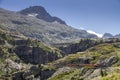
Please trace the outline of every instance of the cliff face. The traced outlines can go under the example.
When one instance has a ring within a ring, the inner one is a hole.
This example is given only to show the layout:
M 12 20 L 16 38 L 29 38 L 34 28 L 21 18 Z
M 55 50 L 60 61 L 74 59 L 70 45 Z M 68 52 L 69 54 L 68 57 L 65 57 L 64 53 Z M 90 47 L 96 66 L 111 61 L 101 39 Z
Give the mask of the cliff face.
M 89 39 L 81 39 L 79 43 L 76 43 L 70 44 L 64 47 L 64 46 L 59 47 L 59 49 L 60 49 L 66 53 L 68 54 L 72 54 L 77 52 L 81 52 L 87 50 L 89 48 L 99 44 L 100 42 L 100 41 Z
M 40 64 L 44 64 L 58 59 L 62 57 L 64 56 L 62 55 L 61 54 L 59 51 L 52 50 L 49 52 L 48 52 L 44 50 L 39 47 L 35 47 L 25 46 L 18 46 L 17 48 L 16 46 L 15 52 L 23 61 L 27 63 Z
M 104 39 L 82 39 L 77 43 L 65 44 L 58 46 L 57 47 L 64 52 L 68 54 L 73 54 L 77 52 L 81 52 L 86 50 L 97 45 L 104 43 L 109 43 L 120 42 L 120 39 L 118 38 L 108 38 Z

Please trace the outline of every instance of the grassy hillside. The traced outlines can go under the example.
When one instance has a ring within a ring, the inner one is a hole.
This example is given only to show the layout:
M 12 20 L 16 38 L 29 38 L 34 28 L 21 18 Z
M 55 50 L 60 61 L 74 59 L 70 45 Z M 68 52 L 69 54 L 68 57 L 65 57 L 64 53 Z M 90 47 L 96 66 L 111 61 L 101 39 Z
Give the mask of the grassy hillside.
M 110 43 L 112 44 L 104 43 L 106 44 L 101 44 L 91 48 L 84 52 L 79 52 L 75 54 L 72 54 L 63 58 L 48 64 L 49 66 L 47 67 L 52 68 L 56 69 L 56 71 L 52 76 L 52 77 L 47 80 L 118 80 L 120 79 L 119 75 L 120 77 L 120 43 Z M 60 73 L 60 70 L 64 70 L 62 71 Z

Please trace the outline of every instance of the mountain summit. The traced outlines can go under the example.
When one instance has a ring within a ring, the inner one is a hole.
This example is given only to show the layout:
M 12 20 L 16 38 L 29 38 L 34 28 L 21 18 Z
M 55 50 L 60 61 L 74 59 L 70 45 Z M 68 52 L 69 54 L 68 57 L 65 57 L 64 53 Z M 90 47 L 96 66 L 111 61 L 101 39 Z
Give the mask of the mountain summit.
M 65 21 L 61 20 L 60 18 L 51 16 L 45 9 L 44 7 L 40 6 L 33 6 L 28 8 L 27 8 L 20 11 L 19 13 L 21 13 L 21 14 L 35 17 L 39 19 L 41 19 L 48 22 L 57 22 L 61 24 L 65 24 L 66 25 Z

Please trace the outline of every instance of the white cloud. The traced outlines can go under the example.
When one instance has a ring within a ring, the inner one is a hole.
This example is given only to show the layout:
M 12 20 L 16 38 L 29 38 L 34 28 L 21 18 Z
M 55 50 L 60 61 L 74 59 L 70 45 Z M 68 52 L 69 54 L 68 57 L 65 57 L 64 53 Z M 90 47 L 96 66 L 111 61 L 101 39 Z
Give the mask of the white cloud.
M 104 34 L 100 34 L 95 32 L 91 30 L 87 30 L 88 33 L 97 35 L 100 39 L 103 35 Z
M 85 28 L 81 27 L 78 29 L 85 30 Z

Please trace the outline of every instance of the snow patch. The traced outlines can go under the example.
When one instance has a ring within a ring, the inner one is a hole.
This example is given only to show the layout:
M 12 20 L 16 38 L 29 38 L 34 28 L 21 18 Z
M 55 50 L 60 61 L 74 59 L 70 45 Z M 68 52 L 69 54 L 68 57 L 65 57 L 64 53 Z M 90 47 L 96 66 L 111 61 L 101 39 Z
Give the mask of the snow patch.
M 31 17 L 35 17 L 39 14 L 35 13 L 31 13 L 33 14 L 29 14 L 27 15 Z
M 97 33 L 91 30 L 87 30 L 88 33 L 96 35 L 100 38 L 102 38 L 103 34 Z
M 55 22 L 51 22 L 56 24 L 60 22 L 57 21 L 53 21 Z

